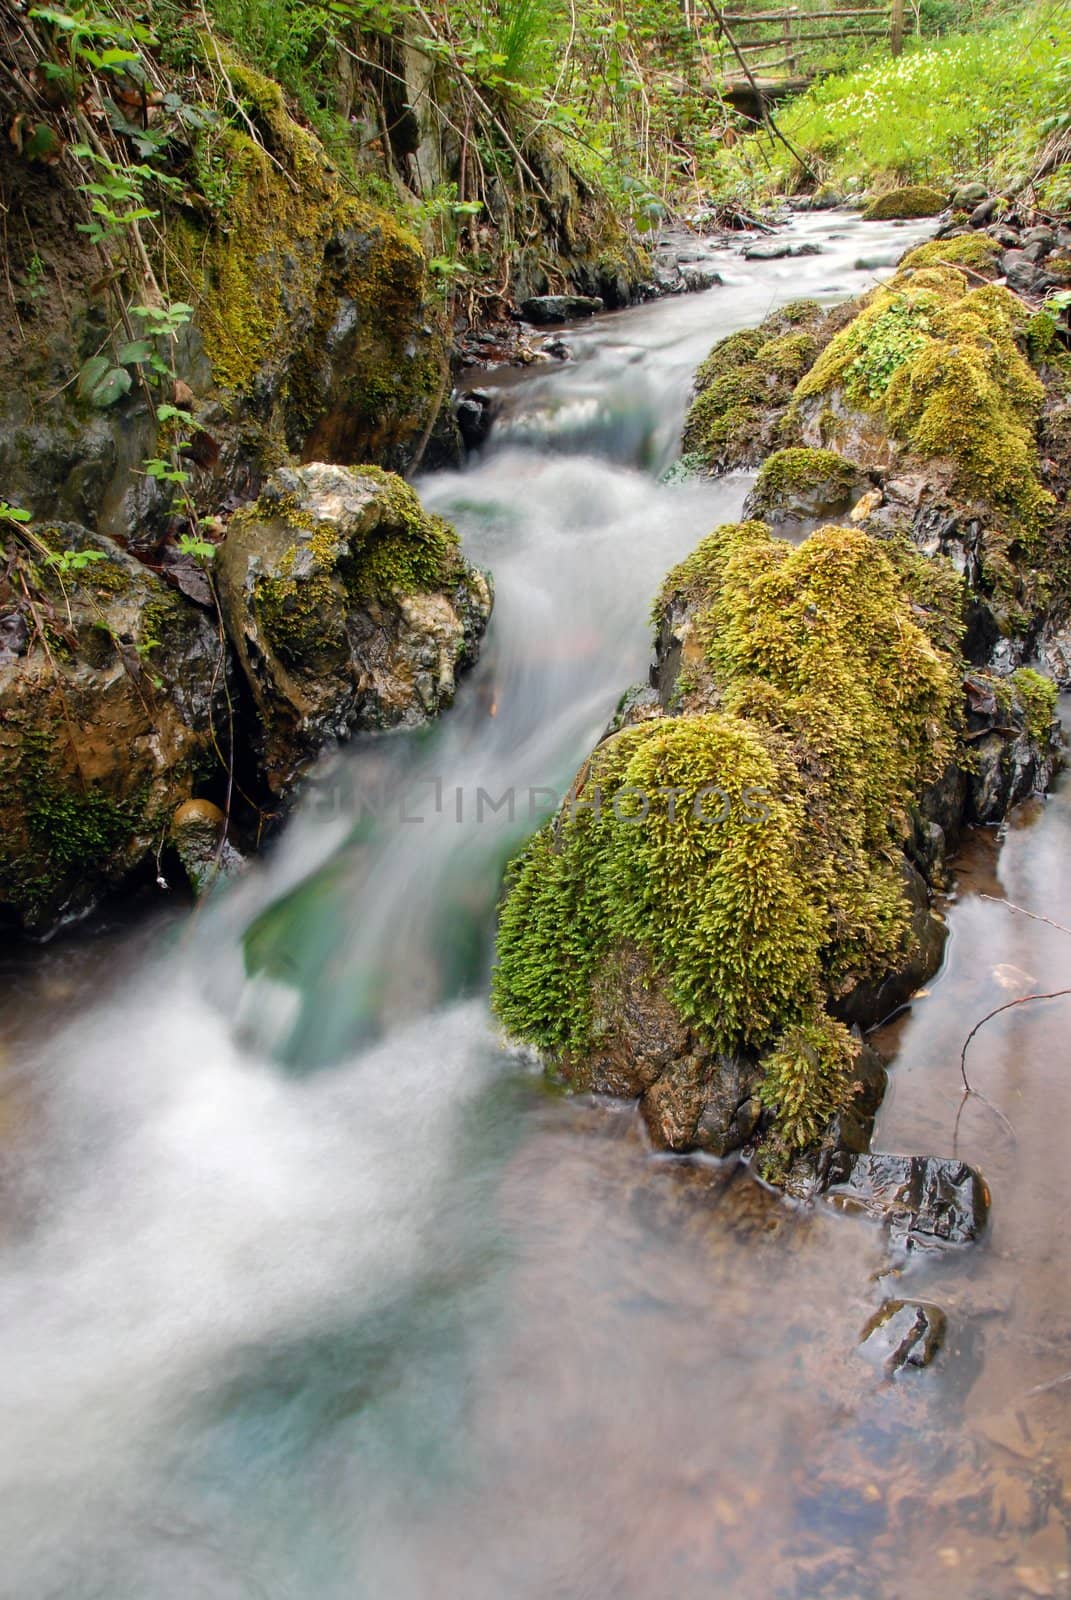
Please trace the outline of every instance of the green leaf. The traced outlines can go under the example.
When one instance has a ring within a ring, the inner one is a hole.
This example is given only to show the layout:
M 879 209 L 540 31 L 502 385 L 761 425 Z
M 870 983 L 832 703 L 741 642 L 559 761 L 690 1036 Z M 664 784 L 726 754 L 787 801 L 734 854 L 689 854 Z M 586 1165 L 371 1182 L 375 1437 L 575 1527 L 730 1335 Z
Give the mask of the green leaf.
M 79 372 L 77 384 L 77 393 L 80 398 L 101 409 L 109 407 L 129 392 L 133 382 L 131 374 L 123 367 L 113 365 L 106 356 L 96 356 L 87 361 Z
M 151 344 L 146 340 L 142 339 L 129 342 L 123 345 L 118 352 L 118 361 L 122 366 L 136 365 L 148 360 L 153 353 Z

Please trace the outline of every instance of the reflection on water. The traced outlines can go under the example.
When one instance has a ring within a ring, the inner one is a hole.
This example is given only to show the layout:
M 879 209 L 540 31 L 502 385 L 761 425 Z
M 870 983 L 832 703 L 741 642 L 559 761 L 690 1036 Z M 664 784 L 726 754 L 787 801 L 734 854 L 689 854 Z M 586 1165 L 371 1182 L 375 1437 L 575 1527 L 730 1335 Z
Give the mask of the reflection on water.
M 825 256 L 747 269 L 730 257 L 724 290 L 597 321 L 575 334 L 576 366 L 513 385 L 500 439 L 468 473 L 425 480 L 427 503 L 456 519 L 471 557 L 494 568 L 499 599 L 485 655 L 448 719 L 424 734 L 358 742 L 323 764 L 273 853 L 211 906 L 10 957 L 0 1076 L 0 1596 L 73 1600 L 285 1600 L 490 1600 L 913 1596 L 931 1589 L 980 1600 L 1067 1593 L 1071 1258 L 1060 1224 L 1070 1090 L 1067 1007 L 1018 1009 L 983 1031 L 971 1052 L 973 1078 L 1014 1124 L 1016 1141 L 981 1103 L 962 1109 L 959 1153 L 983 1169 L 995 1196 L 990 1238 L 971 1251 L 893 1262 L 883 1236 L 860 1219 L 790 1208 L 732 1164 L 672 1161 L 647 1152 L 631 1108 L 561 1099 L 494 1036 L 483 999 L 502 861 L 529 828 L 528 789 L 560 790 L 647 657 L 646 606 L 664 570 L 741 502 L 745 483 L 659 485 L 655 476 L 673 446 L 691 372 L 713 338 L 806 291 L 857 289 L 854 257 L 912 239 L 909 231 L 810 217 L 799 228 L 826 243 Z M 877 1145 L 951 1153 L 962 1035 L 979 1014 L 1023 985 L 1060 986 L 1069 937 L 980 897 L 979 888 L 1071 924 L 1071 791 L 1065 789 L 1007 833 L 971 841 L 953 905 L 948 971 L 883 1040 L 899 1052 Z M 934 1300 L 949 1313 L 948 1342 L 933 1367 L 889 1380 L 856 1349 L 860 1330 L 889 1296 Z M 415 798 L 419 824 L 374 801 L 401 792 Z M 478 818 L 477 790 L 525 798 Z

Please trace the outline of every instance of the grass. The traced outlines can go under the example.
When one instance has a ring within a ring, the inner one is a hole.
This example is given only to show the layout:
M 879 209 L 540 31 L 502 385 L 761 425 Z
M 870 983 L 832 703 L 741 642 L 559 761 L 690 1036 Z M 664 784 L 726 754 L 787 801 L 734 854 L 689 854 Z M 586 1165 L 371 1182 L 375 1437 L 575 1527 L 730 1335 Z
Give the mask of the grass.
M 1066 114 L 1071 95 L 1071 9 L 1066 0 L 1050 0 L 975 32 L 915 45 L 898 58 L 816 82 L 806 94 L 781 111 L 778 123 L 831 187 L 845 189 L 923 182 L 946 185 L 978 176 L 997 185 L 1018 184 L 1030 178 L 1036 153 L 1050 127 Z M 769 189 L 792 192 L 805 176 L 781 146 L 771 154 L 772 170 L 764 179 Z

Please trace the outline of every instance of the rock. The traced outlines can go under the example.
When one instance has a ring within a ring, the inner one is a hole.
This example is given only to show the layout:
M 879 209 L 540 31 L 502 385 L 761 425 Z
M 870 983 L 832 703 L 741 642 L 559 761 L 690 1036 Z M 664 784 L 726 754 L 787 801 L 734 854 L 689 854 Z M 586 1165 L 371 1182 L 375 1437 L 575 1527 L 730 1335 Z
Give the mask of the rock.
M 887 1224 L 896 1239 L 913 1246 L 957 1245 L 969 1243 L 980 1235 L 987 1221 L 990 1197 L 986 1184 L 978 1172 L 961 1161 L 936 1157 L 837 1153 L 830 1162 L 825 1181 L 826 1192 L 844 1209 L 859 1210 Z
M 595 296 L 566 294 L 534 296 L 523 301 L 519 309 L 524 319 L 539 326 L 543 326 L 591 316 L 605 310 L 604 299 Z
M 804 448 L 781 450 L 768 457 L 744 506 L 745 517 L 760 517 L 775 528 L 787 523 L 808 523 L 822 520 L 833 521 L 853 505 L 870 485 L 868 477 L 851 462 L 830 451 Z
M 400 479 L 374 468 L 348 468 L 315 463 L 274 473 L 257 502 L 233 516 L 221 554 L 219 588 L 227 630 L 257 707 L 262 725 L 258 751 L 266 784 L 275 794 L 286 791 L 301 765 L 330 739 L 342 739 L 355 729 L 420 724 L 452 702 L 458 671 L 473 661 L 492 606 L 488 578 L 462 560 L 453 528 L 425 512 L 413 490 Z
M 1022 249 L 1011 249 L 1004 252 L 1000 259 L 1000 266 L 1010 288 L 1018 294 L 1029 294 L 1035 291 L 1040 274 L 1036 265 Z
M 486 442 L 492 429 L 494 410 L 494 397 L 491 391 L 484 389 L 469 390 L 459 398 L 455 409 L 458 425 L 466 450 L 471 452 L 480 449 Z
M 912 185 L 892 190 L 873 199 L 862 214 L 863 221 L 908 220 L 936 216 L 945 209 L 947 202 L 947 193 L 924 185 Z
M 1071 626 L 1047 631 L 1040 643 L 1040 654 L 1046 672 L 1056 683 L 1061 692 L 1071 691 Z
M 171 826 L 172 841 L 192 889 L 198 895 L 205 893 L 218 876 L 231 876 L 244 865 L 244 858 L 223 835 L 225 820 L 224 813 L 213 803 L 200 797 L 181 804 L 173 815 Z
M 149 877 L 176 806 L 218 768 L 212 729 L 227 728 L 226 681 L 230 665 L 222 658 L 216 620 L 104 537 L 67 523 L 40 530 L 44 539 L 70 558 L 98 557 L 57 577 L 41 562 L 35 606 L 53 633 L 49 652 L 33 629 L 21 630 L 10 620 L 6 635 L 20 646 L 0 663 L 0 908 L 11 924 L 39 936 L 88 911 L 103 896 L 142 870 Z
M 1002 223 L 997 223 L 989 226 L 987 230 L 988 234 L 1005 249 L 1017 249 L 1020 245 L 1020 235 L 1016 230 Z
M 1042 225 L 1027 230 L 1022 236 L 1022 243 L 1025 249 L 1029 250 L 1040 246 L 1041 255 L 1046 255 L 1057 247 L 1057 234 L 1053 228 Z M 1031 256 L 1030 260 L 1037 260 L 1042 256 Z
M 933 976 L 942 964 L 948 926 L 931 910 L 929 889 L 919 870 L 905 859 L 901 866 L 906 896 L 911 907 L 911 954 L 897 970 L 860 983 L 833 1004 L 833 1013 L 848 1024 L 865 1030 L 880 1023 L 909 1000 L 912 994 Z
M 743 259 L 750 261 L 772 261 L 794 257 L 820 255 L 823 247 L 815 243 L 805 243 L 797 245 L 786 239 L 773 239 L 757 241 L 747 245 L 742 252 Z
M 571 346 L 561 339 L 556 337 L 545 340 L 540 347 L 545 354 L 556 360 L 565 361 L 572 359 L 573 353 Z
M 868 1321 L 861 1334 L 860 1343 L 865 1353 L 872 1359 L 878 1360 L 889 1375 L 907 1366 L 922 1368 L 931 1364 L 943 1344 L 947 1328 L 947 1316 L 941 1308 L 924 1302 L 891 1299 L 886 1301 Z
M 972 212 L 970 219 L 972 226 L 977 228 L 987 226 L 994 218 L 1004 203 L 999 197 L 991 197 L 981 202 Z
M 954 210 L 972 212 L 987 198 L 986 186 L 976 181 L 962 186 L 953 194 L 952 205 Z

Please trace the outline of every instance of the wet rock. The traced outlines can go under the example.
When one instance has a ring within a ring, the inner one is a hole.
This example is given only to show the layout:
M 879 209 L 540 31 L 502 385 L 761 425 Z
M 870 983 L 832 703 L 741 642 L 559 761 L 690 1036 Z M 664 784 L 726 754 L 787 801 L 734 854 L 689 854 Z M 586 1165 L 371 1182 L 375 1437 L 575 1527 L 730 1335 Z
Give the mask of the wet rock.
M 948 927 L 931 909 L 929 888 L 918 869 L 905 859 L 902 866 L 905 894 L 911 908 L 911 954 L 900 968 L 881 977 L 862 982 L 833 1004 L 833 1011 L 841 1020 L 865 1030 L 888 1017 L 909 999 L 913 993 L 933 976 L 942 963 Z
M 230 876 L 241 868 L 245 859 L 225 836 L 225 816 L 221 809 L 212 802 L 199 797 L 185 802 L 176 809 L 171 824 L 172 842 L 194 894 L 204 894 L 220 876 Z
M 1055 248 L 1057 244 L 1057 236 L 1055 231 L 1050 227 L 1042 225 L 1027 230 L 1022 236 L 1022 244 L 1025 252 L 1035 251 L 1039 253 L 1027 255 L 1029 260 L 1036 261 L 1041 259 Z
M 1040 274 L 1033 260 L 1022 249 L 1011 249 L 1005 251 L 1000 260 L 1001 269 L 1011 289 L 1020 294 L 1029 294 L 1035 291 Z
M 1040 643 L 1040 656 L 1046 672 L 1056 683 L 1062 692 L 1071 689 L 1071 626 L 1047 630 Z
M 420 724 L 452 702 L 458 672 L 474 660 L 492 605 L 488 579 L 462 559 L 453 528 L 425 512 L 413 490 L 400 479 L 376 469 L 314 464 L 275 472 L 256 503 L 233 516 L 220 557 L 220 596 L 228 633 L 258 709 L 261 725 L 258 753 L 266 783 L 276 794 L 288 789 L 302 763 L 329 740 L 345 738 L 354 729 Z
M 764 463 L 755 486 L 744 504 L 745 517 L 758 517 L 777 529 L 785 524 L 832 521 L 849 509 L 870 486 L 869 477 L 852 463 L 829 451 L 813 449 L 788 449 L 774 453 Z
M 7 634 L 20 645 L 0 662 L 0 913 L 19 928 L 40 936 L 89 910 L 102 897 L 140 872 L 155 876 L 155 858 L 168 833 L 171 814 L 200 781 L 219 770 L 212 728 L 225 729 L 228 660 L 222 657 L 216 620 L 108 540 L 70 523 L 42 531 L 54 550 L 85 561 L 58 578 L 41 562 L 35 608 L 53 635 L 48 651 L 36 632 L 10 625 Z
M 458 427 L 466 450 L 471 452 L 481 448 L 489 436 L 493 425 L 494 397 L 490 390 L 483 389 L 473 389 L 460 396 L 455 409 Z
M 571 346 L 560 338 L 551 338 L 543 341 L 540 347 L 545 354 L 556 360 L 567 361 L 572 359 L 573 353 Z
M 742 1147 L 757 1127 L 763 1111 L 756 1092 L 761 1075 L 752 1059 L 702 1052 L 679 1057 L 642 1096 L 640 1109 L 649 1134 L 656 1147 L 675 1151 L 702 1150 L 721 1158 Z
M 869 1320 L 862 1332 L 860 1344 L 866 1354 L 880 1363 L 889 1375 L 906 1367 L 923 1368 L 930 1365 L 942 1347 L 947 1329 L 947 1316 L 941 1308 L 924 1302 L 890 1299 L 885 1302 Z
M 856 1154 L 840 1152 L 831 1159 L 825 1179 L 825 1191 L 843 1208 L 863 1212 L 887 1224 L 894 1238 L 913 1246 L 957 1245 L 972 1242 L 984 1229 L 988 1215 L 990 1195 L 983 1178 L 974 1168 L 954 1159 L 874 1153 Z
M 988 197 L 985 185 L 977 182 L 962 185 L 953 195 L 952 204 L 954 210 L 972 212 Z
M 560 294 L 534 296 L 524 300 L 519 309 L 524 319 L 538 326 L 543 326 L 591 316 L 604 311 L 605 305 L 602 297 L 583 295 Z
M 795 257 L 804 257 L 822 254 L 822 247 L 816 243 L 793 244 L 789 239 L 771 239 L 758 241 L 745 246 L 742 252 L 743 259 L 750 261 L 773 261 Z

